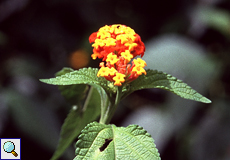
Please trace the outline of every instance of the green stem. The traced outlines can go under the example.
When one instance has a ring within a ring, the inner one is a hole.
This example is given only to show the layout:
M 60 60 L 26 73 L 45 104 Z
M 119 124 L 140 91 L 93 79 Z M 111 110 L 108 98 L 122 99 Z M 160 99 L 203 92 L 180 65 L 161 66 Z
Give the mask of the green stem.
M 84 113 L 87 108 L 89 101 L 91 98 L 93 91 L 94 88 L 92 87 L 90 87 L 90 89 L 86 99 L 84 105 L 82 109 L 82 113 L 83 111 Z
M 105 108 L 104 107 L 103 112 L 101 112 L 101 118 L 99 122 L 103 124 L 108 124 L 111 120 L 116 110 L 121 98 L 122 88 L 123 87 L 118 87 L 117 92 L 117 93 L 116 97 L 115 102 L 110 102 L 109 106 L 107 103 L 107 108 Z
M 109 107 L 110 109 L 110 105 L 109 102 L 108 97 L 103 97 L 101 101 L 101 115 L 99 123 L 105 124 L 105 123 L 107 116 L 107 111 Z
M 108 120 L 109 112 L 110 111 L 112 107 L 111 108 L 111 104 L 110 104 L 107 106 L 108 107 L 103 110 L 105 111 L 101 113 L 101 117 L 99 123 L 106 124 L 107 118 Z

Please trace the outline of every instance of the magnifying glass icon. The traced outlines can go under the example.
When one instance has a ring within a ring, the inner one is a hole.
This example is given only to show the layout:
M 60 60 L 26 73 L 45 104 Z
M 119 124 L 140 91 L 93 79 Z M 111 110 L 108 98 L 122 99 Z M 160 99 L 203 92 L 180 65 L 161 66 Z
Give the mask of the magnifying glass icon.
M 4 143 L 3 147 L 4 151 L 8 153 L 12 153 L 16 158 L 18 155 L 14 150 L 15 150 L 15 146 L 13 142 L 9 141 L 8 141 Z

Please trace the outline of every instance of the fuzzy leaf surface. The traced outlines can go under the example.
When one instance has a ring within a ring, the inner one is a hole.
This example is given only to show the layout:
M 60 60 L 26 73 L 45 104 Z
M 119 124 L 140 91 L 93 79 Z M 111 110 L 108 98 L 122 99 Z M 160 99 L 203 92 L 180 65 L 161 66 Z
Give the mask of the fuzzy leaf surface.
M 84 68 L 70 72 L 60 76 L 55 77 L 57 78 L 44 79 L 40 79 L 40 81 L 48 84 L 57 85 L 66 85 L 83 84 L 87 84 L 95 87 L 96 88 L 101 88 L 101 87 L 105 90 L 107 94 L 109 94 L 114 91 L 109 87 L 108 82 L 104 77 L 97 77 L 97 75 L 98 69 L 89 67 L 90 68 Z
M 127 127 L 117 127 L 114 125 L 107 125 L 94 122 L 87 125 L 82 131 L 76 144 L 76 156 L 73 160 L 84 160 L 88 159 L 101 160 L 114 160 L 118 159 L 135 160 L 160 160 L 160 156 L 152 138 L 143 128 L 137 125 L 131 125 Z
M 211 101 L 207 98 L 203 96 L 182 81 L 166 73 L 160 72 L 162 71 L 153 70 L 147 69 L 149 70 L 146 70 L 147 73 L 148 74 L 139 76 L 139 77 L 128 85 L 127 86 L 123 94 L 123 98 L 130 94 L 131 93 L 137 90 L 153 88 L 158 88 L 166 90 L 171 92 L 183 98 L 201 102 L 206 103 L 211 103 Z
M 59 89 L 62 95 L 66 100 L 66 101 L 72 105 L 76 105 L 86 96 L 86 92 L 88 88 L 88 86 L 84 84 L 76 84 L 72 85 L 58 85 L 58 89 Z M 73 72 L 74 70 L 70 68 L 64 67 L 61 71 L 57 72 L 56 75 L 57 76 L 65 75 L 67 73 Z

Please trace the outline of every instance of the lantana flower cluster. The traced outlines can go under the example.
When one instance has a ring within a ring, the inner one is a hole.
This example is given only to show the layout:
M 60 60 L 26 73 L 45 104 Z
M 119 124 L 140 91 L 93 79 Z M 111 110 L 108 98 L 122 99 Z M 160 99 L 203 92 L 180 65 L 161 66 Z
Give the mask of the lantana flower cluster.
M 100 68 L 97 74 L 98 78 L 100 76 L 105 77 L 109 81 L 114 82 L 114 85 L 121 86 L 124 82 L 128 83 L 134 80 L 143 74 L 147 75 L 144 67 L 147 66 L 145 61 L 140 58 L 134 59 L 137 55 L 142 57 L 144 55 L 145 47 L 144 43 L 141 40 L 140 35 L 136 34 L 134 30 L 124 25 L 116 24 L 118 25 L 113 25 L 101 27 L 98 31 L 91 34 L 89 38 L 89 42 L 92 43 L 92 47 L 94 47 L 93 52 L 94 53 L 90 56 L 94 59 L 98 58 L 103 60 L 100 64 Z

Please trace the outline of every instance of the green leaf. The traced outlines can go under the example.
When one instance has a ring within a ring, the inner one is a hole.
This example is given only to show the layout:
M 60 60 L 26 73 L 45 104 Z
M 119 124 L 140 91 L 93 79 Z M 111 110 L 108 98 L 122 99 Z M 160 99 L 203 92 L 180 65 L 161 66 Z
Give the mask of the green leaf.
M 97 88 L 100 87 L 98 88 L 102 87 L 105 90 L 108 95 L 113 92 L 115 91 L 107 84 L 111 83 L 108 81 L 103 77 L 97 77 L 98 68 L 92 68 L 88 67 L 90 68 L 85 68 L 70 72 L 63 75 L 59 76 L 55 78 L 45 79 L 40 79 L 40 81 L 41 81 L 48 84 L 57 85 L 67 85 L 82 84 L 86 84 L 91 85 Z
M 213 28 L 216 29 L 222 33 L 222 34 L 228 38 L 229 38 L 230 32 L 229 27 L 230 29 L 230 16 L 229 11 L 216 8 L 210 7 L 199 7 L 197 10 L 197 17 L 200 21 Z
M 84 84 L 76 84 L 74 85 L 58 85 L 58 87 L 61 93 L 66 100 L 68 102 L 72 105 L 76 105 L 80 103 L 79 102 L 86 96 L 86 91 L 88 90 L 88 86 Z M 60 76 L 65 74 L 68 73 L 73 72 L 74 70 L 70 68 L 66 68 L 66 67 L 64 68 L 60 71 L 56 73 L 56 76 Z
M 142 75 L 128 85 L 127 85 L 125 91 L 124 89 L 124 94 L 122 98 L 126 97 L 128 95 L 137 90 L 152 88 L 158 88 L 167 90 L 183 98 L 197 101 L 205 103 L 211 103 L 211 101 L 197 92 L 185 83 L 170 75 L 156 70 L 152 70 L 148 69 L 146 75 Z
M 76 144 L 76 156 L 73 160 L 93 159 L 96 160 L 113 160 L 117 159 L 134 160 L 160 160 L 159 154 L 153 139 L 152 139 L 150 134 L 145 130 L 137 125 L 131 125 L 127 127 L 117 127 L 114 125 L 107 125 L 94 122 L 87 125 L 82 131 Z
M 58 146 L 54 154 L 51 159 L 51 160 L 55 160 L 59 158 L 69 146 L 73 141 L 79 135 L 81 130 L 89 123 L 97 119 L 100 114 L 100 96 L 97 90 L 92 87 L 91 87 L 85 103 L 83 109 L 79 108 L 73 107 L 65 120 L 63 125 L 62 126 L 60 138 Z

